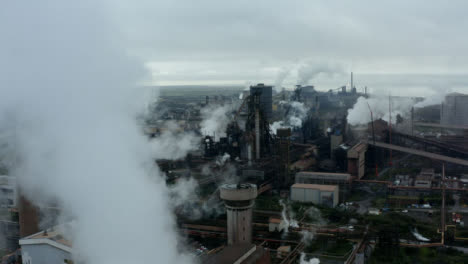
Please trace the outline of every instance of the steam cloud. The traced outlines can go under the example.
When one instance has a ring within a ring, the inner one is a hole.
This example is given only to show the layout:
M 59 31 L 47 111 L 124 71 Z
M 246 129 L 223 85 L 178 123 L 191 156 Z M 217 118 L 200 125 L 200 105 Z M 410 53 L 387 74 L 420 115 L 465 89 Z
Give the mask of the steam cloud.
M 369 107 L 369 105 L 373 113 L 373 119 L 376 120 L 381 118 L 388 122 L 390 116 L 389 113 L 389 101 L 388 97 L 382 96 L 377 96 L 368 98 L 363 97 L 359 97 L 352 109 L 348 109 L 348 113 L 347 118 L 348 124 L 353 125 L 363 125 L 371 122 Z M 405 98 L 392 98 L 391 105 L 392 103 L 392 123 L 395 123 L 397 115 L 408 116 L 414 103 L 413 99 Z
M 188 152 L 192 151 L 197 149 L 199 145 L 199 141 L 197 136 L 193 133 L 184 132 L 176 123 L 172 122 L 165 122 L 164 127 L 168 128 L 162 132 L 159 136 L 151 140 L 152 152 L 154 159 L 168 159 L 175 160 L 183 158 L 187 155 Z
M 280 205 L 282 206 L 282 210 L 281 214 L 283 222 L 285 223 L 285 227 L 283 233 L 284 234 L 288 233 L 289 231 L 289 227 L 291 227 L 295 228 L 299 227 L 298 223 L 294 218 L 293 212 L 290 210 L 287 207 L 283 200 L 279 200 Z M 287 210 L 288 209 L 288 213 Z
M 305 261 L 306 255 L 303 253 L 301 253 L 300 260 L 300 264 L 319 264 L 320 262 L 321 261 L 317 258 L 312 258 L 307 261 L 306 259 Z
M 294 101 L 292 102 L 280 101 L 280 104 L 289 107 L 289 112 L 287 116 L 285 121 L 277 121 L 273 123 L 270 125 L 270 129 L 271 129 L 273 134 L 276 134 L 276 130 L 279 128 L 298 128 L 302 127 L 303 121 L 307 116 L 307 109 L 304 104 L 305 103 L 299 102 Z
M 118 45 L 124 42 L 106 18 L 108 1 L 69 1 L 46 0 L 42 1 L 8 1 L 3 3 L 0 12 L 0 28 L 4 38 L 0 46 L 0 110 L 1 126 L 4 131 L 16 131 L 10 141 L 15 143 L 15 150 L 18 156 L 11 168 L 11 174 L 17 176 L 22 192 L 33 201 L 55 199 L 59 201 L 65 216 L 75 219 L 71 236 L 76 260 L 92 264 L 113 263 L 153 263 L 156 257 L 160 263 L 192 263 L 191 259 L 177 250 L 177 237 L 175 233 L 169 203 L 169 192 L 154 163 L 153 153 L 146 138 L 142 136 L 135 122 L 136 107 L 129 103 L 137 94 L 134 84 L 145 76 L 139 62 L 125 56 L 126 49 Z
M 298 79 L 296 84 L 303 85 L 308 85 L 309 81 L 313 79 L 319 75 L 325 75 L 332 76 L 337 74 L 341 74 L 345 71 L 341 65 L 330 63 L 322 63 L 314 61 L 309 61 L 299 66 L 297 71 Z
M 203 119 L 200 125 L 202 134 L 206 135 L 215 136 L 215 140 L 219 140 L 220 137 L 225 136 L 226 130 L 229 120 L 227 116 L 230 109 L 227 105 L 221 106 L 216 106 L 210 105 L 201 110 L 201 114 Z

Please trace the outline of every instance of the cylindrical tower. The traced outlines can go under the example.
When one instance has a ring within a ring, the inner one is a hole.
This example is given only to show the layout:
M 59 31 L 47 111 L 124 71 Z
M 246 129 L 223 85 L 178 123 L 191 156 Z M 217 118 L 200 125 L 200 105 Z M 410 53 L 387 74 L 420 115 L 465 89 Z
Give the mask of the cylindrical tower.
M 243 244 L 252 244 L 252 207 L 257 196 L 257 186 L 254 184 L 247 184 L 225 184 L 220 187 L 220 198 L 224 201 L 227 211 L 227 225 L 228 245 Z

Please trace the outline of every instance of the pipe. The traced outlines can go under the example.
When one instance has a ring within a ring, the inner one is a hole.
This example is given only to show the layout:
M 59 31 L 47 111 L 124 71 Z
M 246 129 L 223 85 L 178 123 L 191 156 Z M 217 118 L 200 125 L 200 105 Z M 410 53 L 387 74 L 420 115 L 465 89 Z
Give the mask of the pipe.
M 257 160 L 260 159 L 260 118 L 258 106 L 255 111 L 255 135 L 256 153 L 256 158 Z

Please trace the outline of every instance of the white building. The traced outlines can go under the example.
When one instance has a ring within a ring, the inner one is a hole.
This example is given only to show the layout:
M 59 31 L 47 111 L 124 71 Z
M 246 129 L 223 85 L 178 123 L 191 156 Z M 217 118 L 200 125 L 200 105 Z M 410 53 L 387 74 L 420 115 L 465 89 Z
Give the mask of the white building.
M 54 264 L 71 263 L 72 257 L 72 246 L 70 242 L 65 239 L 58 231 L 43 231 L 21 239 L 20 238 L 19 243 L 21 247 L 21 251 L 23 264 Z
M 291 200 L 295 201 L 306 202 L 310 202 L 316 204 L 325 205 L 333 207 L 337 205 L 339 200 L 339 187 L 336 185 L 330 185 L 308 184 L 301 184 L 297 183 L 291 186 Z

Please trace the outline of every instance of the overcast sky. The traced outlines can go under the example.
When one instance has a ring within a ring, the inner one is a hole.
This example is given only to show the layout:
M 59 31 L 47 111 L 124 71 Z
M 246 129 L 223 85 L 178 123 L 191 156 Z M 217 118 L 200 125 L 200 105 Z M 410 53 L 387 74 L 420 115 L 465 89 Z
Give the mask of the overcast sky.
M 110 18 L 125 37 L 124 44 L 130 54 L 138 56 L 152 72 L 152 79 L 143 82 L 156 85 L 181 84 L 233 84 L 244 85 L 257 82 L 272 84 L 280 83 L 291 88 L 298 81 L 297 70 L 305 65 L 320 67 L 333 64 L 337 72 L 333 74 L 321 74 L 307 81 L 321 89 L 333 88 L 349 83 L 349 71 L 355 72 L 358 89 L 366 85 L 372 90 L 393 90 L 408 93 L 407 86 L 420 91 L 429 87 L 433 89 L 466 89 L 468 85 L 468 33 L 467 1 L 394 0 L 390 1 L 360 0 L 325 1 L 263 0 L 249 1 L 191 0 L 169 1 L 141 0 L 137 1 L 108 0 Z
M 131 43 L 132 52 L 144 57 L 154 75 L 154 82 L 160 84 L 242 84 L 259 81 L 274 83 L 279 72 L 292 69 L 284 85 L 295 83 L 294 70 L 305 61 L 317 63 L 339 63 L 346 72 L 353 70 L 362 85 L 368 81 L 370 85 L 378 83 L 383 79 L 366 80 L 363 74 L 399 74 L 460 75 L 468 73 L 468 35 L 466 31 L 468 24 L 468 1 L 376 1 L 370 0 L 350 1 L 276 1 L 272 0 L 258 1 L 187 1 L 149 2 L 145 4 L 122 4 L 116 13 Z M 428 83 L 422 76 L 407 76 L 409 84 Z M 346 84 L 348 75 L 334 78 L 337 85 Z M 447 85 L 453 85 L 454 80 L 447 75 Z M 396 81 L 400 84 L 406 78 L 399 76 Z M 314 81 L 327 83 L 326 77 Z M 456 78 L 457 87 L 461 77 Z M 439 81 L 436 86 L 445 85 Z

